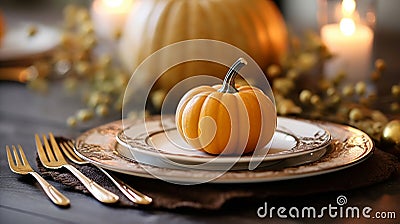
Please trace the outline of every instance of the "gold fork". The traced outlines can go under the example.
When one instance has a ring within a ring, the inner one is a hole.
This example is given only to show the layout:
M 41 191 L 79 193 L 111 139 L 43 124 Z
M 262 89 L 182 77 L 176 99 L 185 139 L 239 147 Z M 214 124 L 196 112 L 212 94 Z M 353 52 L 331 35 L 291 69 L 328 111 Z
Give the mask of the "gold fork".
M 63 167 L 68 169 L 71 173 L 75 175 L 96 199 L 104 203 L 114 203 L 118 201 L 119 197 L 111 192 L 105 189 L 84 175 L 78 170 L 67 162 L 63 156 L 58 146 L 52 133 L 49 133 L 49 137 L 50 141 L 52 147 L 50 147 L 49 143 L 45 135 L 43 135 L 43 140 L 45 148 L 44 150 L 39 136 L 40 135 L 35 134 L 36 145 L 40 160 L 45 167 L 51 169 L 58 169 Z
M 137 204 L 139 204 L 146 205 L 151 203 L 152 202 L 152 198 L 136 190 L 130 186 L 123 182 L 123 181 L 112 175 L 102 168 L 98 166 L 95 166 L 106 175 L 118 188 L 128 199 Z M 66 156 L 68 158 L 73 162 L 77 164 L 89 164 L 89 162 L 79 157 L 74 150 L 75 147 L 72 141 L 65 141 L 63 142 L 59 142 L 59 145 Z
M 10 169 L 14 172 L 18 174 L 22 174 L 24 175 L 29 174 L 33 176 L 38 182 L 44 191 L 51 200 L 51 201 L 57 205 L 63 206 L 67 206 L 70 204 L 70 200 L 50 184 L 37 173 L 33 170 L 28 161 L 23 151 L 22 147 L 18 144 L 19 153 L 14 145 L 11 146 L 13 151 L 14 159 L 15 157 L 15 163 L 11 154 L 10 149 L 8 145 L 6 145 L 7 157 Z

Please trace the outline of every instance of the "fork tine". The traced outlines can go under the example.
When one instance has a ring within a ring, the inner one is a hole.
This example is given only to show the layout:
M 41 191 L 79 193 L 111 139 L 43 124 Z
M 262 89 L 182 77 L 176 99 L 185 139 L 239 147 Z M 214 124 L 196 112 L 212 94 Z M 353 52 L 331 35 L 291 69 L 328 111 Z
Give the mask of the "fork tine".
M 9 164 L 10 168 L 13 170 L 17 169 L 16 168 L 16 164 L 15 164 L 13 159 L 11 153 L 10 149 L 8 145 L 6 145 L 7 157 Z
M 51 145 L 53 149 L 53 152 L 58 161 L 63 160 L 64 160 L 64 157 L 59 147 L 58 146 L 58 145 L 53 134 L 51 133 L 53 132 L 49 132 L 49 137 Z
M 65 143 L 66 146 L 67 144 L 72 153 L 78 161 L 81 161 L 81 163 L 88 163 L 88 162 L 80 157 L 79 156 L 76 152 L 75 149 L 76 149 L 75 146 L 72 141 L 67 141 L 69 142 Z
M 14 156 L 16 163 L 17 167 L 19 165 L 23 166 L 24 165 L 21 161 L 19 157 L 18 153 L 15 146 L 14 145 L 10 146 L 12 147 Z
M 39 156 L 39 157 L 42 162 L 42 163 L 47 162 L 49 161 L 46 154 L 45 150 L 43 148 L 40 138 L 38 134 L 35 134 L 35 138 L 36 146 Z
M 60 142 L 60 146 L 62 150 L 67 157 L 68 158 L 73 162 L 77 163 L 79 162 L 75 155 L 71 152 L 71 148 L 66 144 L 65 145 L 63 141 L 61 144 Z
M 32 169 L 28 161 L 22 148 L 18 143 L 18 147 L 21 158 L 24 165 L 25 166 L 31 169 Z
M 71 149 L 75 148 L 75 147 L 72 141 L 68 141 L 65 143 L 69 145 Z
M 46 137 L 47 136 L 43 134 L 43 136 L 42 134 L 44 148 L 46 149 L 46 153 L 48 158 L 49 158 L 49 161 L 56 161 L 56 158 L 54 157 L 54 153 L 49 144 L 49 142 Z

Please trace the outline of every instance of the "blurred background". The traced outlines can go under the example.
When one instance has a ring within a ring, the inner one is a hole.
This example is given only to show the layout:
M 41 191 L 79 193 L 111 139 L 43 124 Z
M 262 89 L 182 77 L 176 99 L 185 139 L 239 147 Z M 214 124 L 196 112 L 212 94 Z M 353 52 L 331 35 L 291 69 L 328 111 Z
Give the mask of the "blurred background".
M 317 41 L 320 33 L 320 25 L 318 19 L 318 14 L 322 12 L 319 7 L 319 3 L 327 0 L 304 0 L 300 1 L 290 0 L 270 0 L 275 2 L 283 16 L 286 24 L 287 25 L 283 28 L 289 32 L 291 39 L 289 44 L 293 45 L 295 37 L 301 37 L 312 30 L 315 38 L 312 41 L 299 38 L 298 45 L 314 45 L 313 52 L 310 53 L 309 49 L 300 52 L 294 51 L 296 59 L 286 64 L 294 65 L 293 61 L 299 62 L 296 68 L 288 66 L 293 70 L 288 69 L 284 70 L 284 74 L 279 73 L 283 71 L 276 65 L 265 68 L 264 72 L 266 73 L 275 91 L 285 96 L 279 101 L 288 107 L 277 111 L 283 115 L 292 114 L 299 114 L 301 110 L 294 103 L 298 105 L 302 105 L 299 101 L 299 96 L 303 89 L 311 89 L 317 85 L 311 84 L 316 81 L 316 76 L 321 76 L 321 65 L 318 60 L 325 57 L 330 57 L 323 54 L 324 45 Z M 400 55 L 399 57 L 400 44 L 399 40 L 400 36 L 400 16 L 398 10 L 400 7 L 400 1 L 396 0 L 375 0 L 375 10 L 376 22 L 373 28 L 373 41 L 368 41 L 368 50 L 372 44 L 372 48 L 371 61 L 368 66 L 372 69 L 376 67 L 380 67 L 382 71 L 382 79 L 379 72 L 369 73 L 362 77 L 363 85 L 373 79 L 369 77 L 373 74 L 378 74 L 379 78 L 373 80 L 378 90 L 376 93 L 358 97 L 342 93 L 344 100 L 354 101 L 371 100 L 374 107 L 385 111 L 389 111 L 389 104 L 397 106 L 392 110 L 392 114 L 398 115 L 400 110 L 400 104 L 398 96 L 394 97 L 390 97 L 394 84 L 398 90 L 400 83 Z M 12 27 L 12 24 L 20 21 L 30 21 L 47 25 L 59 27 L 62 29 L 64 20 L 65 6 L 72 4 L 83 6 L 88 9 L 94 5 L 95 0 L 29 0 L 0 0 L 0 10 L 4 15 L 6 22 L 6 26 Z M 104 88 L 108 86 L 100 82 L 104 74 L 102 72 L 101 75 L 96 75 L 96 79 L 90 80 L 99 81 L 101 85 L 93 84 L 93 91 L 87 95 L 93 96 L 94 101 L 98 102 L 101 95 L 94 93 L 99 92 L 107 92 L 107 96 L 111 95 Z M 363 52 L 355 49 L 362 49 L 362 44 L 351 44 L 356 47 L 351 50 L 347 49 L 343 44 L 338 44 L 348 52 L 353 53 L 361 57 L 353 57 L 349 64 L 354 65 L 353 61 L 356 61 L 364 56 Z M 126 84 L 125 77 L 117 76 L 122 78 L 120 80 L 115 77 L 113 72 L 109 72 L 108 76 L 110 80 L 104 79 L 114 85 Z M 165 92 L 154 92 L 151 98 L 154 105 L 159 105 L 165 95 Z M 312 64 L 309 74 L 301 76 L 298 75 L 297 70 L 302 70 L 305 64 Z M 80 62 L 86 62 L 91 60 L 84 61 L 79 59 L 74 67 L 76 73 L 86 73 L 81 71 L 86 71 Z M 117 100 L 111 100 L 112 102 L 116 101 L 116 104 L 120 105 L 124 88 L 119 88 L 115 95 Z M 272 31 L 263 33 L 273 34 L 271 36 L 278 40 L 283 40 L 277 31 L 280 29 L 276 29 Z M 321 98 L 330 95 L 320 91 L 324 89 L 322 84 L 321 90 L 317 90 L 313 93 L 320 93 Z M 314 108 L 304 103 L 304 109 L 314 113 Z M 76 36 L 77 48 L 81 49 L 79 43 L 84 42 L 79 36 Z M 252 43 L 256 46 L 255 49 L 259 51 L 260 45 L 255 43 L 254 39 L 245 43 Z M 319 106 L 321 99 L 316 95 L 315 105 Z M 102 20 L 101 26 L 95 26 L 98 28 L 103 28 L 107 26 L 102 22 L 110 20 Z M 383 59 L 380 66 L 376 66 L 377 59 Z M 345 92 L 344 88 L 338 87 L 335 94 L 340 91 Z M 384 97 L 386 103 L 382 99 L 376 100 L 376 95 Z M 88 97 L 84 96 L 89 105 L 92 97 Z M 344 84 L 346 84 L 353 88 L 355 83 L 349 82 Z M 136 46 L 130 50 L 124 50 L 124 52 L 131 52 L 138 47 Z M 81 77 L 77 75 L 76 82 L 80 83 Z M 127 38 L 130 47 L 133 38 Z M 276 21 L 270 23 L 279 28 Z M 127 72 L 126 76 L 130 79 L 131 72 Z M 274 50 L 269 49 L 262 52 L 274 52 Z M 132 29 L 133 36 L 136 36 L 136 30 Z M 124 58 L 132 59 L 131 55 L 125 56 Z M 326 118 L 318 114 L 316 114 L 315 117 Z M 96 63 L 84 64 L 88 67 Z M 100 114 L 106 114 L 104 110 L 100 110 Z M 251 35 L 240 35 L 246 36 L 255 37 L 252 32 Z M 142 52 L 147 50 L 140 48 L 138 51 Z M 204 30 L 209 30 L 208 24 Z M 144 39 L 149 39 L 149 37 L 144 35 Z M 273 14 L 269 17 L 265 15 L 272 20 Z M 80 26 L 82 21 L 77 20 Z M 275 43 L 270 46 L 279 46 Z M 72 84 L 66 80 L 67 85 Z M 295 82 L 296 77 L 301 77 Z M 251 9 L 247 12 L 254 12 Z M 174 30 L 167 28 L 167 31 Z M 336 35 L 329 35 L 334 38 Z M 371 51 L 368 51 L 368 58 Z M 290 74 L 289 71 L 296 71 Z M 86 91 L 87 88 L 80 88 Z M 257 15 L 265 16 L 261 13 Z M 290 97 L 293 101 L 288 101 Z M 330 112 L 328 107 L 326 112 Z M 96 74 L 92 72 L 85 72 L 88 73 Z M 95 104 L 96 108 L 100 105 Z M 131 31 L 130 25 L 128 31 Z M 244 26 L 246 30 L 249 27 Z M 94 107 L 93 104 L 88 107 Z M 121 108 L 116 107 L 118 111 Z M 227 33 L 224 29 L 222 32 Z M 78 16 L 70 16 L 74 18 Z M 277 73 L 274 77 L 273 73 Z M 50 82 L 47 84 L 55 84 Z M 134 21 L 137 21 L 136 16 Z M 238 34 L 236 37 L 241 37 Z M 70 76 L 72 81 L 73 76 Z M 364 2 L 360 0 L 357 2 Z M 288 108 L 292 110 L 285 110 Z M 112 57 L 113 59 L 118 57 Z M 98 69 L 103 71 L 104 69 Z M 90 78 L 90 74 L 87 76 Z M 286 75 L 286 77 L 281 76 Z
M 380 58 L 384 58 L 392 74 L 396 71 L 400 71 L 400 66 L 398 53 L 400 49 L 398 42 L 400 34 L 400 16 L 398 10 L 400 7 L 400 1 L 396 0 L 376 0 L 376 21 L 372 54 L 372 61 Z M 0 3 L 0 9 L 5 16 L 6 22 L 25 21 L 35 21 L 47 25 L 62 24 L 63 16 L 63 8 L 68 4 L 74 4 L 91 7 L 93 0 L 29 0 L 2 0 Z M 297 35 L 302 35 L 310 30 L 319 33 L 319 29 L 317 16 L 318 10 L 318 0 L 304 0 L 300 1 L 288 0 L 273 0 L 281 11 L 284 17 L 289 33 Z M 388 78 L 391 83 L 398 83 L 400 79 L 392 76 Z M 389 86 L 385 86 L 385 82 L 380 83 L 383 90 L 391 88 Z M 387 94 L 384 91 L 383 95 Z
M 317 13 L 318 10 L 317 5 L 318 0 L 304 0 L 300 1 L 286 0 L 280 0 L 282 1 L 277 1 L 282 10 L 286 21 L 290 28 L 297 32 L 300 32 L 306 29 L 318 30 Z M 376 11 L 377 22 L 376 27 L 376 31 L 379 33 L 400 33 L 400 23 L 398 22 L 400 17 L 398 9 L 400 9 L 400 1 L 396 0 L 377 0 L 376 2 L 377 6 Z
M 25 19 L 38 20 L 44 23 L 54 23 L 54 21 L 62 21 L 62 16 L 61 11 L 64 6 L 69 3 L 74 3 L 80 5 L 90 5 L 92 1 L 90 0 L 27 0 L 2 0 L 0 3 L 0 8 L 3 10 L 6 17 Z M 301 32 L 305 30 L 318 30 L 317 15 L 317 4 L 318 0 L 304 0 L 300 1 L 288 0 L 273 0 L 281 10 L 290 29 L 296 32 Z M 397 9 L 400 9 L 400 1 L 396 0 L 377 0 L 377 23 L 376 28 L 378 32 L 393 33 L 400 33 L 399 13 Z M 53 19 L 51 21 L 44 19 L 42 14 L 38 15 L 35 11 L 43 11 L 48 17 Z M 12 14 L 8 13 L 12 9 Z

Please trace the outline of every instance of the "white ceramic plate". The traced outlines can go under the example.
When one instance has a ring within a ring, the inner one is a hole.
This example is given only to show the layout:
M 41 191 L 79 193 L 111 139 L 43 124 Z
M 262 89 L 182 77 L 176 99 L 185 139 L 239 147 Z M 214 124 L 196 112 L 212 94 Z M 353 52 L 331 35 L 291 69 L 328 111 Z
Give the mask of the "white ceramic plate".
M 115 148 L 116 153 L 117 153 L 126 159 L 131 161 L 158 167 L 160 168 L 177 169 L 189 170 L 196 169 L 202 170 L 217 171 L 221 170 L 226 167 L 219 165 L 207 165 L 207 167 L 197 165 L 187 164 L 189 165 L 172 163 L 171 161 L 167 161 L 163 159 L 157 158 L 152 157 L 145 154 L 141 154 L 133 155 L 130 149 L 118 143 Z M 278 169 L 286 167 L 291 167 L 313 162 L 321 158 L 327 151 L 328 146 L 320 150 L 295 157 L 291 158 L 273 161 L 263 162 L 257 165 L 257 169 L 270 169 L 268 170 Z M 246 163 L 236 163 L 231 167 L 227 167 L 231 170 L 249 170 L 249 165 Z
M 285 167 L 272 170 L 268 169 L 244 170 L 238 171 L 232 170 L 224 173 L 217 178 L 212 179 L 209 183 L 246 183 L 275 181 L 314 176 L 336 171 L 350 167 L 363 161 L 373 152 L 373 143 L 367 134 L 357 129 L 347 126 L 335 124 L 327 122 L 311 122 L 325 129 L 331 133 L 332 139 L 330 147 L 324 148 L 328 151 L 322 158 L 314 162 L 294 167 Z M 168 182 L 192 184 L 201 182 L 208 179 L 215 177 L 215 171 L 188 169 L 181 169 L 165 168 L 143 164 L 122 158 L 116 149 L 120 147 L 115 137 L 122 129 L 121 121 L 117 121 L 90 130 L 84 133 L 76 139 L 77 153 L 84 159 L 103 168 L 130 175 L 149 178 L 157 178 Z
M 48 52 L 56 47 L 60 42 L 60 32 L 56 29 L 51 27 L 36 23 L 17 23 L 8 25 L 5 35 L 0 46 L 0 61 L 8 61 L 24 59 Z M 37 31 L 35 35 L 31 36 L 28 35 L 28 31 L 31 26 L 37 27 Z
M 277 129 L 271 142 L 268 146 L 254 153 L 240 156 L 219 156 L 211 155 L 203 151 L 197 150 L 186 143 L 177 131 L 173 116 L 163 117 L 162 121 L 159 117 L 151 119 L 147 119 L 145 124 L 142 122 L 137 122 L 124 128 L 117 136 L 117 141 L 122 145 L 130 149 L 132 154 L 128 154 L 128 158 L 147 164 L 159 166 L 159 161 L 162 160 L 175 166 L 180 166 L 193 169 L 216 170 L 239 169 L 253 169 L 260 166 L 268 166 L 273 164 L 280 160 L 296 157 L 318 151 L 325 148 L 330 143 L 331 137 L 328 131 L 316 124 L 300 120 L 278 117 L 277 124 Z

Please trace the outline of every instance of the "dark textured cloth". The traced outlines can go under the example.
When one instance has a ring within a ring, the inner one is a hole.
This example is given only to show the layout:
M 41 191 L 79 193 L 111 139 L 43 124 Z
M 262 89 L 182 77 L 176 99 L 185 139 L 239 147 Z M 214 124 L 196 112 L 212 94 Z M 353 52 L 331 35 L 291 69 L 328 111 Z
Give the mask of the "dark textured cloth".
M 344 191 L 371 185 L 386 180 L 398 172 L 400 172 L 400 163 L 397 157 L 389 153 L 376 149 L 371 157 L 359 164 L 349 168 L 336 172 L 317 176 L 281 181 L 260 183 L 238 184 L 212 184 L 188 185 L 177 185 L 158 180 L 138 177 L 115 173 L 115 175 L 131 186 L 153 198 L 153 204 L 144 206 L 147 208 L 160 208 L 165 209 L 188 208 L 214 210 L 219 209 L 227 202 L 233 199 L 265 199 L 269 197 L 278 197 L 282 196 L 289 197 L 308 195 L 327 192 Z M 90 164 L 81 166 L 75 165 L 81 172 L 104 187 L 120 196 L 120 201 L 113 206 L 132 207 L 139 207 L 127 199 L 100 170 Z M 50 170 L 45 168 L 37 156 L 37 162 L 40 173 L 84 193 L 88 193 L 85 187 L 66 169 Z M 295 189 L 303 189 L 300 191 Z

